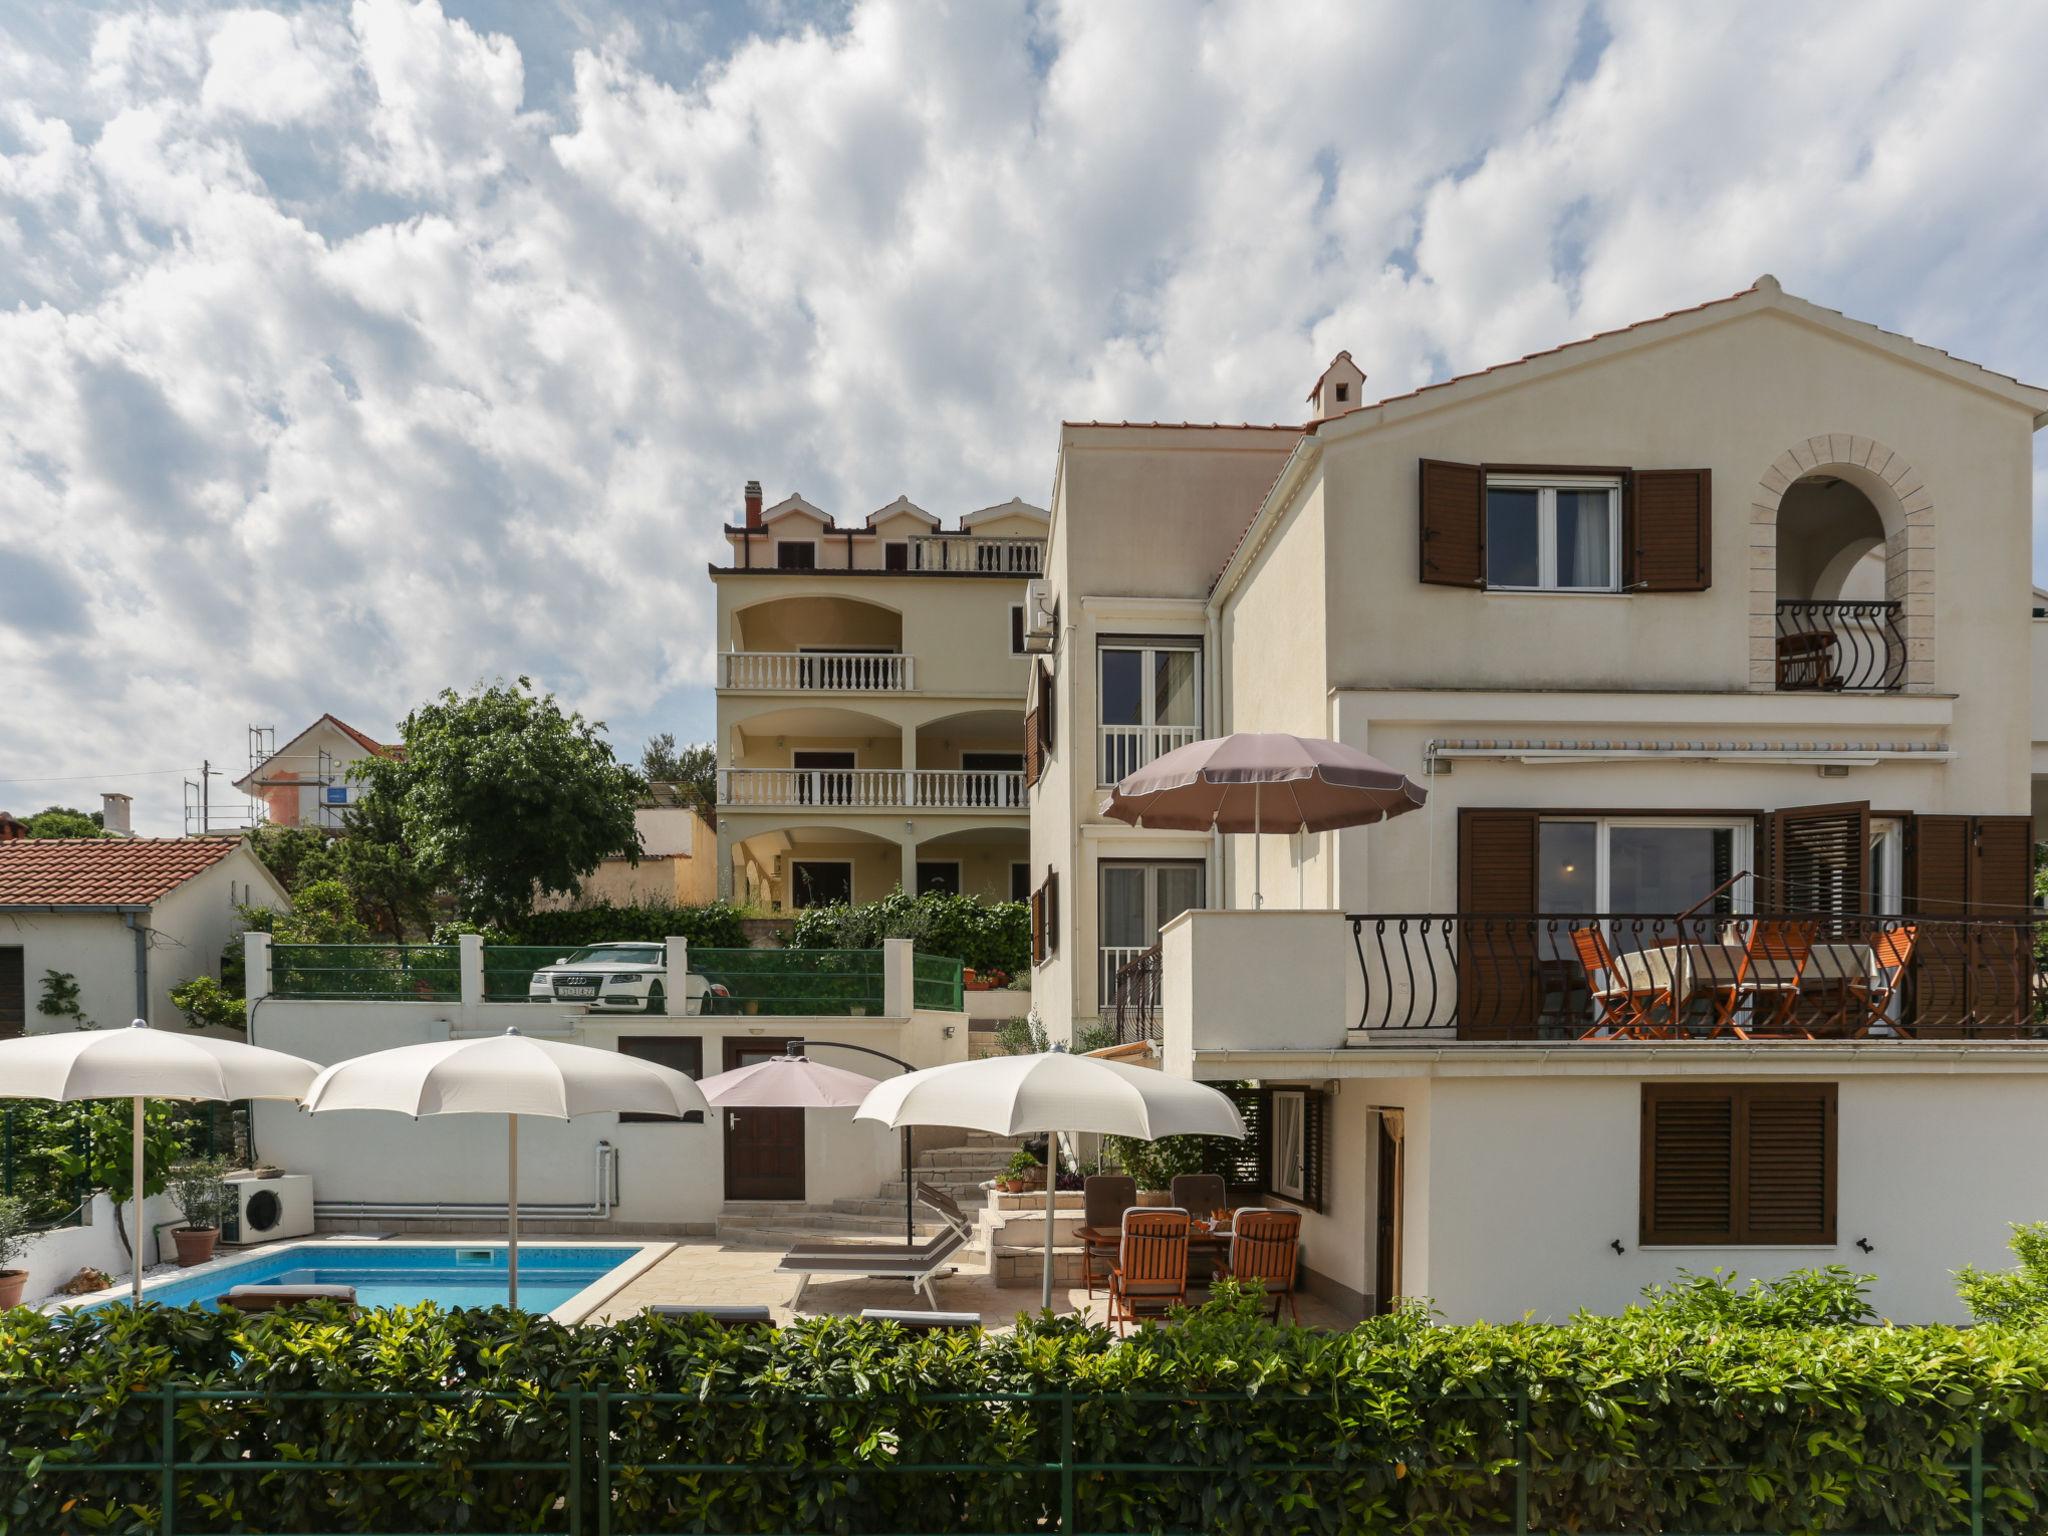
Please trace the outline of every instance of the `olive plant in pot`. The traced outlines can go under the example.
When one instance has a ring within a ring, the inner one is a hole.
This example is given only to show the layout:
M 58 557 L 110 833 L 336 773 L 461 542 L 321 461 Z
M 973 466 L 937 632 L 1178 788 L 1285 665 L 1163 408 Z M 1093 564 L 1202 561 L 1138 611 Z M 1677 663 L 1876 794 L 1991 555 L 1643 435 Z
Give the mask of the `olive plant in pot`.
M 0 1196 L 0 1311 L 20 1305 L 28 1276 L 26 1269 L 15 1267 L 24 1255 L 31 1236 L 28 1205 L 23 1200 Z
M 1001 1185 L 1005 1192 L 1018 1193 L 1042 1188 L 1043 1165 L 1029 1148 L 1020 1148 L 1014 1153 Z
M 220 1221 L 231 1193 L 224 1178 L 226 1163 L 218 1158 L 193 1160 L 174 1165 L 166 1183 L 183 1216 L 183 1223 L 172 1230 L 180 1267 L 191 1267 L 211 1260 L 219 1235 Z

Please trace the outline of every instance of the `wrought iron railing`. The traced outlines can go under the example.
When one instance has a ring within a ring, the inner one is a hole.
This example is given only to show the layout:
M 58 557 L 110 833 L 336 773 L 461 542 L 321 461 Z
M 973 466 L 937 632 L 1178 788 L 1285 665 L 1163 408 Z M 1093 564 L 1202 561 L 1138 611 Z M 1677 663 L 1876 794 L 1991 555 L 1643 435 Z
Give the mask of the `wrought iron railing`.
M 1903 686 L 1907 653 L 1899 625 L 1900 603 L 1887 601 L 1780 600 L 1776 604 L 1776 685 L 1779 691 L 1829 691 L 1890 692 Z
M 1164 1037 L 1161 1010 L 1161 951 L 1158 944 L 1141 951 L 1117 967 L 1112 978 L 1108 1011 L 1117 1043 L 1124 1044 L 1147 1040 L 1157 1043 Z
M 1807 1038 L 2018 1039 L 2048 1035 L 2039 951 L 2048 925 L 2032 917 L 1970 918 L 1784 913 L 1669 917 L 1605 914 L 1363 914 L 1350 917 L 1364 997 L 1354 1029 L 1372 1034 L 1486 1040 Z

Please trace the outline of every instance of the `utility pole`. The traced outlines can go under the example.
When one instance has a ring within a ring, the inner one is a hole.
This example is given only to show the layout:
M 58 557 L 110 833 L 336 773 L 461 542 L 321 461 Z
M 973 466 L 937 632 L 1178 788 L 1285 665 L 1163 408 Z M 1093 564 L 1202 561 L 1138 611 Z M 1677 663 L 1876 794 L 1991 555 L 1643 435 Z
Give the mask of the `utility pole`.
M 201 779 L 201 821 L 200 832 L 202 836 L 210 832 L 210 760 L 203 760 Z

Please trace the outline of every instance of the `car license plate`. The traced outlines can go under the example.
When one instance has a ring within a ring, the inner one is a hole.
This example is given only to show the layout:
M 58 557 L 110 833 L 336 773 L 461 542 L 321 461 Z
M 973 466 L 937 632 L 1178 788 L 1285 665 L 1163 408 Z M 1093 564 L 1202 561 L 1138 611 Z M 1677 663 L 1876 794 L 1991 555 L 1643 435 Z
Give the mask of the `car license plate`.
M 557 997 L 576 999 L 595 999 L 599 990 L 595 983 L 567 983 L 557 985 L 556 992 Z

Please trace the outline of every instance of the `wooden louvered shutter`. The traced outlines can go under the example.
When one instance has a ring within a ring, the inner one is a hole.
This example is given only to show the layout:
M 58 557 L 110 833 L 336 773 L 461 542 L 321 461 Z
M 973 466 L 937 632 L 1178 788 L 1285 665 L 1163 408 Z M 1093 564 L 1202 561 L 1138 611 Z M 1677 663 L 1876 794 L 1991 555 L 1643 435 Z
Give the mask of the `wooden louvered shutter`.
M 1971 881 L 1968 894 L 1971 916 L 2017 918 L 2028 916 L 2032 909 L 2033 835 L 2031 818 L 2024 816 L 1989 816 L 1974 818 Z
M 1782 809 L 1771 813 L 1767 878 L 1761 884 L 1761 905 L 1768 911 L 1843 916 L 1860 913 L 1866 904 L 1870 817 L 1868 801 Z
M 1832 1245 L 1835 1241 L 1837 1085 L 1833 1084 L 1746 1084 L 1739 1094 L 1741 1207 L 1737 1241 L 1758 1244 Z
M 1630 589 L 1651 592 L 1694 592 L 1707 590 L 1711 582 L 1711 472 L 1705 469 L 1638 470 L 1631 473 L 1625 499 L 1627 509 L 1625 585 Z
M 1044 770 L 1039 733 L 1039 708 L 1035 706 L 1026 713 L 1024 725 L 1024 778 L 1026 786 L 1035 786 Z
M 1327 1094 L 1312 1091 L 1304 1096 L 1303 1115 L 1303 1204 L 1312 1211 L 1321 1212 L 1325 1210 L 1326 1172 L 1328 1158 L 1330 1098 Z
M 1973 1033 L 2007 1035 L 2030 1018 L 2034 944 L 2032 897 L 2033 836 L 2031 818 L 2020 816 L 1988 816 L 1973 818 L 1968 894 L 1971 929 L 1969 980 L 1969 1021 Z
M 1419 510 L 1420 578 L 1423 583 L 1478 588 L 1485 586 L 1485 494 L 1483 469 L 1477 465 L 1422 459 L 1419 468 Z
M 1971 817 L 1922 815 L 1912 818 L 1908 846 L 1908 913 L 1936 920 L 1919 926 L 1914 953 L 1907 1020 L 1911 1034 L 1936 1038 L 1962 1032 L 1969 1015 L 1970 946 L 1966 927 L 1952 921 L 1966 916 L 1970 908 L 1970 881 L 1974 839 Z
M 1045 934 L 1044 887 L 1042 886 L 1030 893 L 1029 903 L 1030 937 L 1031 957 L 1034 965 L 1042 963 L 1046 959 Z
M 1233 1101 L 1245 1123 L 1246 1135 L 1240 1141 L 1224 1137 L 1203 1137 L 1203 1171 L 1223 1177 L 1228 1192 L 1234 1197 L 1264 1196 L 1269 1187 L 1270 1129 L 1270 1091 L 1239 1085 L 1213 1085 Z
M 0 947 L 0 1039 L 19 1037 L 25 1033 L 26 1015 L 25 948 L 18 946 Z
M 1539 820 L 1532 811 L 1466 809 L 1459 816 L 1458 1035 L 1460 1039 L 1534 1038 L 1540 999 L 1537 970 L 1535 925 Z
M 1639 1242 L 1646 1245 L 1733 1242 L 1736 1234 L 1736 1099 L 1728 1085 L 1645 1084 L 1642 1090 L 1641 1168 Z
M 1043 887 L 1045 898 L 1045 935 L 1046 953 L 1048 957 L 1057 953 L 1059 940 L 1058 878 L 1056 872 L 1049 869 Z

